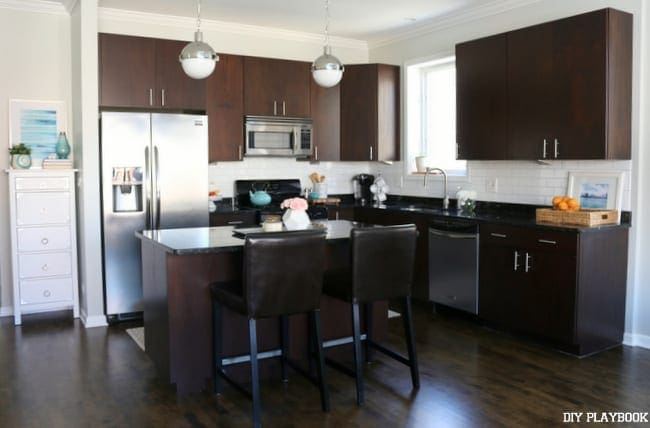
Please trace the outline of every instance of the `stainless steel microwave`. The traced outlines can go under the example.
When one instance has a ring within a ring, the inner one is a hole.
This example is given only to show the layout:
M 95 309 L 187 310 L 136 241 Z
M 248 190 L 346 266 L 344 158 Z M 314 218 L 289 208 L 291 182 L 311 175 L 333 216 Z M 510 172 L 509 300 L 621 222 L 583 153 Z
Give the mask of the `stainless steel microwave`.
M 246 145 L 245 156 L 272 156 L 295 157 L 309 157 L 312 152 L 312 119 L 306 118 L 268 117 L 264 116 L 245 116 Z

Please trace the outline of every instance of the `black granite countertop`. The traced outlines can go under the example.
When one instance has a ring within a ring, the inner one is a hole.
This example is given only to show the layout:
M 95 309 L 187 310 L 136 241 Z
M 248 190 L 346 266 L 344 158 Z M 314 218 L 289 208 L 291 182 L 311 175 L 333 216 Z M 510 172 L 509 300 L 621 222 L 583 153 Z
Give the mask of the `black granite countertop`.
M 134 233 L 138 238 L 149 241 L 164 248 L 167 252 L 178 255 L 209 253 L 233 251 L 240 251 L 244 243 L 244 239 L 234 236 L 234 226 L 223 226 L 221 227 L 207 227 L 149 230 Z M 349 239 L 351 228 L 356 227 L 375 227 L 366 224 L 344 220 L 314 222 L 312 228 L 326 230 L 326 239 L 330 242 L 340 241 Z M 263 233 L 261 226 L 258 231 Z

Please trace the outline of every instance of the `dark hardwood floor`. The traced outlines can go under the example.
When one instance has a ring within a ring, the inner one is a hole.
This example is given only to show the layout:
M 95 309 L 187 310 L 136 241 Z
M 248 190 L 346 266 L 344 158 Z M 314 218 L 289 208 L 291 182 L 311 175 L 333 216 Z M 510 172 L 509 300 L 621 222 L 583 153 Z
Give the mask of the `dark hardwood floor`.
M 262 388 L 262 413 L 264 427 L 402 427 L 545 426 L 562 425 L 562 411 L 650 411 L 650 349 L 621 347 L 582 359 L 560 353 L 536 344 L 482 327 L 474 322 L 452 315 L 434 315 L 420 307 L 415 309 L 415 326 L 422 387 L 412 392 L 408 368 L 375 352 L 376 361 L 366 367 L 366 405 L 357 408 L 353 379 L 333 370 L 328 370 L 332 412 L 328 414 L 321 413 L 318 389 L 292 370 L 288 384 L 265 381 Z M 172 388 L 159 380 L 150 361 L 125 332 L 126 324 L 104 328 L 84 329 L 79 321 L 72 321 L 68 312 L 25 316 L 22 327 L 14 327 L 11 316 L 0 319 L 0 427 L 236 427 L 250 425 L 250 402 L 228 385 L 221 397 L 208 393 L 178 399 Z M 391 345 L 404 350 L 401 319 L 389 320 Z

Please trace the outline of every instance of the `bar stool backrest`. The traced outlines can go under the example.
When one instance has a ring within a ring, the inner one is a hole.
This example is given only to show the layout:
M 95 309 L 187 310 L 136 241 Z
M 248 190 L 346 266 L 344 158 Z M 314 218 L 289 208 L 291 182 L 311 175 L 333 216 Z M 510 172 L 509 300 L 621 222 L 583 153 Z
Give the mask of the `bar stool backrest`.
M 307 231 L 268 233 L 248 235 L 244 244 L 243 292 L 249 318 L 261 318 L 307 312 L 319 308 L 325 260 L 325 233 L 321 231 Z
M 417 232 L 416 226 L 412 224 L 403 225 L 353 229 L 351 233 L 352 257 L 352 287 L 353 299 L 360 302 L 364 302 L 410 296 L 411 292 L 415 255 Z

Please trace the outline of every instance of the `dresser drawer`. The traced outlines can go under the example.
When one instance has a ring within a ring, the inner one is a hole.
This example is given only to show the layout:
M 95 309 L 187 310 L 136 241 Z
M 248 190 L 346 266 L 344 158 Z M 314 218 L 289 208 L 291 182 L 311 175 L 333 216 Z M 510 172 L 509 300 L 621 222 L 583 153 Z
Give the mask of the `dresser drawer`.
M 68 278 L 60 278 L 33 280 L 24 280 L 20 282 L 20 296 L 21 304 L 37 304 L 67 301 L 73 300 L 72 284 L 72 280 L 69 276 Z
M 69 252 L 58 252 L 60 253 L 40 254 L 19 254 L 18 258 L 19 262 L 19 276 L 21 279 L 38 277 L 62 275 L 70 275 L 71 271 L 71 256 Z
M 49 193 L 43 192 L 36 192 L 32 193 L 16 193 L 16 225 L 23 225 L 53 224 L 68 223 L 70 220 L 70 193 L 66 192 L 53 192 Z
M 47 190 L 69 190 L 71 185 L 69 177 L 18 177 L 15 181 L 15 187 L 16 191 Z
M 18 251 L 22 252 L 29 251 L 64 250 L 70 248 L 71 236 L 69 227 L 65 226 L 57 226 L 53 227 L 44 227 L 18 228 L 17 233 Z

